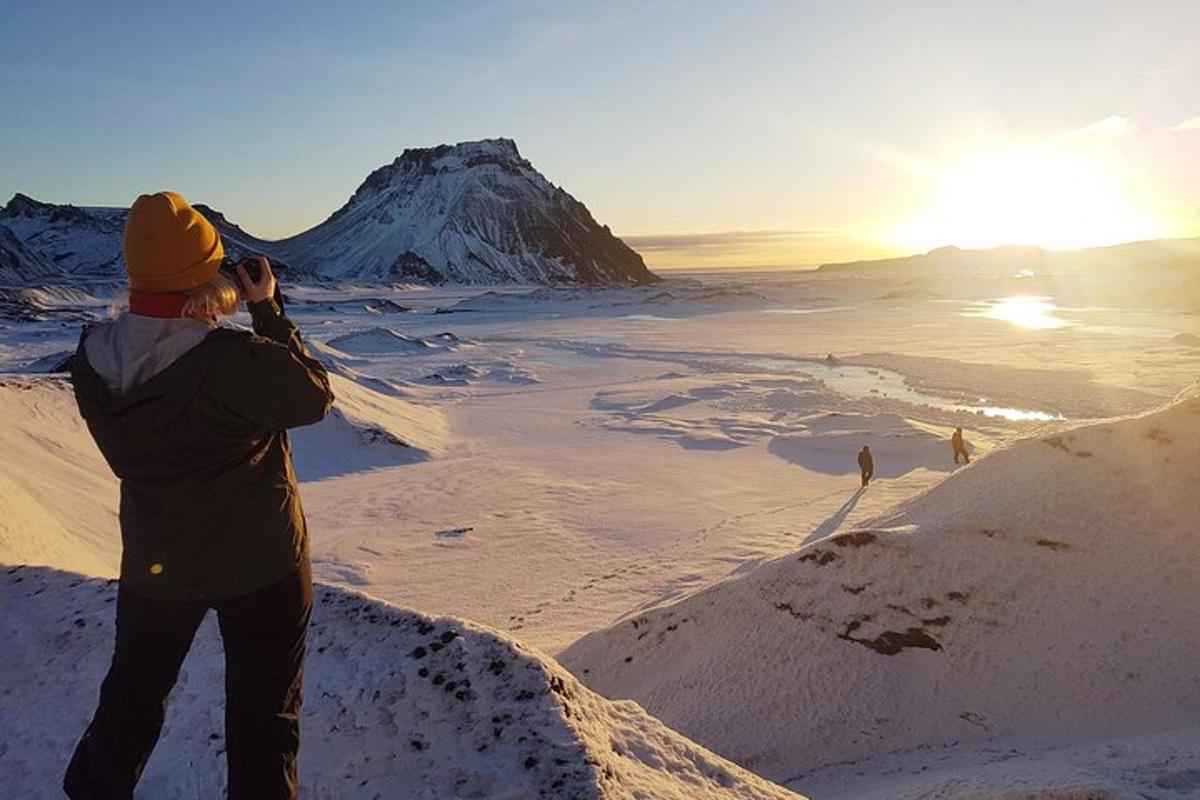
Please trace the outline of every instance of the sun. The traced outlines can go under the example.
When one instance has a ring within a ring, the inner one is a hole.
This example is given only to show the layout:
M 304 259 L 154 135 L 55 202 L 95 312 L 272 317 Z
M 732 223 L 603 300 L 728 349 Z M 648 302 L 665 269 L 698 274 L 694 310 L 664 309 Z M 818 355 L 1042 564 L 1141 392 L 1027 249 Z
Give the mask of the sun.
M 939 165 L 925 170 L 933 182 L 934 203 L 913 218 L 897 225 L 887 238 L 905 248 L 923 250 L 950 244 L 966 248 L 984 248 L 1007 244 L 1037 245 L 1051 249 L 1081 248 L 1171 235 L 1170 227 L 1147 210 L 1148 205 L 1120 164 L 1095 154 L 1058 145 L 1032 148 L 1011 148 L 973 154 L 948 165 Z

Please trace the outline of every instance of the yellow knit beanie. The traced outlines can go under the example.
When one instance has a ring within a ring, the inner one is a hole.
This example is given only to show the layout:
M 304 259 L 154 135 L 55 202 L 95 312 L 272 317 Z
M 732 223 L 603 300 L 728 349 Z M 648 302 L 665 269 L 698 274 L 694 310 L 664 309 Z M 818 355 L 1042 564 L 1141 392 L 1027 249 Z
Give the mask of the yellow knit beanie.
M 217 273 L 224 254 L 221 239 L 215 228 L 178 193 L 168 191 L 139 196 L 128 214 L 124 238 L 124 255 L 131 290 L 143 292 L 183 292 L 210 281 Z

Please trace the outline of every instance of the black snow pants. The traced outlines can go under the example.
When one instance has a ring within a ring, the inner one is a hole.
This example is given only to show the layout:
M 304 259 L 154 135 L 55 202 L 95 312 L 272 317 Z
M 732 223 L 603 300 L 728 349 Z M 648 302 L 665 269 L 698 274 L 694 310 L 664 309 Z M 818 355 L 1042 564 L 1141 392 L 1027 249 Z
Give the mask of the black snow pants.
M 115 648 L 112 663 L 101 688 L 98 710 L 74 752 L 64 779 L 64 789 L 71 800 L 128 800 L 158 739 L 165 715 L 167 698 L 198 627 L 209 607 L 216 610 L 225 652 L 225 726 L 229 800 L 293 800 L 298 794 L 297 761 L 303 666 L 307 630 L 312 608 L 311 568 L 306 562 L 288 577 L 259 591 L 220 601 L 171 602 L 149 599 L 122 588 L 118 592 Z

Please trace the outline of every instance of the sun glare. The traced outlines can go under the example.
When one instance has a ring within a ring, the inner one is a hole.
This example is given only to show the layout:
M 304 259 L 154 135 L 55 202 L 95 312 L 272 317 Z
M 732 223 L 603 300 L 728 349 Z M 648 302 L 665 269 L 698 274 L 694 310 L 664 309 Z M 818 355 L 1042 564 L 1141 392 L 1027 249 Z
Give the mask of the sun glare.
M 975 316 L 1007 322 L 1019 327 L 1031 330 L 1049 330 L 1069 326 L 1069 322 L 1054 315 L 1059 308 L 1046 297 L 1022 296 L 1014 296 L 987 303 L 985 307 L 969 314 Z
M 897 227 L 890 238 L 899 246 L 921 250 L 951 244 L 967 248 L 982 248 L 1008 244 L 1037 245 L 1052 249 L 1079 248 L 1172 235 L 1168 225 L 1148 212 L 1118 163 L 1086 151 L 1078 151 L 1065 146 L 1003 150 L 977 154 L 950 166 L 931 169 L 937 198 L 929 209 Z

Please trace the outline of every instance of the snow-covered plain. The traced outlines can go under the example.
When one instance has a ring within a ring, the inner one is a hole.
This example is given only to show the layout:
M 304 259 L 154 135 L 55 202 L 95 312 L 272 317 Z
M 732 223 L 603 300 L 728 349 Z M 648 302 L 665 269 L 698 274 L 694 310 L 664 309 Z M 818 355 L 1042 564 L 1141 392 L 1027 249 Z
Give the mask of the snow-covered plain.
M 1100 278 L 1078 275 L 1057 304 L 1053 285 L 1005 277 L 899 293 L 883 276 L 791 273 L 676 276 L 656 286 L 605 290 L 286 286 L 292 315 L 336 376 L 339 401 L 332 419 L 293 437 L 317 576 L 339 604 L 363 603 L 341 586 L 425 615 L 471 620 L 498 633 L 451 621 L 475 646 L 507 648 L 555 677 L 557 653 L 585 684 L 616 697 L 633 697 L 680 731 L 676 736 L 633 709 L 576 690 L 640 754 L 616 784 L 588 783 L 600 797 L 782 797 L 683 737 L 811 797 L 1188 797 L 1200 792 L 1197 687 L 1182 665 L 1196 654 L 1186 597 L 1200 598 L 1196 550 L 1179 528 L 1082 525 L 1083 520 L 1191 519 L 1195 451 L 1184 405 L 1161 423 L 1098 423 L 1159 408 L 1193 387 L 1200 356 L 1200 304 L 1145 308 Z M 80 317 L 106 314 L 113 287 L 99 285 L 87 293 L 50 291 L 19 299 L 25 319 L 0 318 L 0 491 L 0 561 L 110 577 L 117 564 L 115 485 L 77 418 L 66 382 L 40 373 L 74 345 Z M 384 715 L 366 688 L 370 648 L 314 661 L 310 683 L 333 679 L 361 738 L 314 743 L 305 777 L 314 796 L 370 796 L 333 789 L 363 746 L 411 783 L 371 783 L 384 796 L 444 797 L 445 776 L 402 738 L 369 732 Z M 77 646 L 81 685 L 71 719 L 20 712 L 33 681 L 26 668 L 2 670 L 0 729 L 45 727 L 0 746 L 0 754 L 42 745 L 48 763 L 30 766 L 21 786 L 50 793 L 107 657 L 103 610 L 94 610 L 87 644 Z M 660 664 L 632 628 L 724 597 L 737 598 L 711 633 L 685 632 L 689 646 Z M 941 647 L 882 654 L 853 640 L 885 641 L 890 615 L 943 616 L 918 606 L 925 596 L 962 613 L 929 634 Z M 477 796 L 537 796 L 546 786 L 482 764 L 469 782 Z M 874 585 L 857 593 L 844 590 L 798 556 L 817 551 L 836 553 Z M 841 639 L 771 605 L 767 585 L 798 613 L 873 616 Z M 378 639 L 381 663 L 402 664 L 413 644 L 329 621 L 338 642 Z M 181 697 L 216 695 L 211 635 L 190 659 L 199 677 Z M 193 783 L 170 783 L 178 797 L 210 797 L 221 778 L 211 750 Z M 4 605 L 74 635 L 60 608 L 36 618 L 36 602 L 6 589 Z M 851 532 L 869 520 L 878 546 L 842 548 L 818 540 Z M 861 492 L 853 455 L 865 443 L 876 453 L 877 480 Z M 47 592 L 103 591 L 96 585 L 42 570 Z M 975 463 L 955 467 L 948 440 L 955 425 L 964 427 Z M 316 742 L 332 712 L 314 698 L 304 732 Z M 1108 452 L 1095 437 L 1138 442 L 1150 461 Z M 60 639 L 15 637 L 14 665 Z M 950 599 L 947 574 L 990 603 L 986 609 Z M 1055 639 L 1095 648 L 1081 657 L 1059 648 L 1050 664 L 1036 646 Z M 175 765 L 186 742 L 167 737 L 154 759 Z M 1004 533 L 959 543 L 957 524 Z M 1170 444 L 1147 438 L 1147 424 L 1167 432 Z M 438 733 L 438 752 L 466 742 Z M 1139 675 L 1122 685 L 1116 671 L 1126 664 Z M 810 572 L 775 578 L 795 561 Z M 994 662 L 1000 642 L 1021 644 Z M 510 795 L 489 795 L 488 785 L 512 787 Z M 378 614 L 419 617 L 374 604 Z

